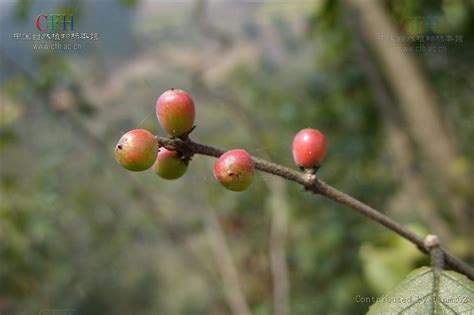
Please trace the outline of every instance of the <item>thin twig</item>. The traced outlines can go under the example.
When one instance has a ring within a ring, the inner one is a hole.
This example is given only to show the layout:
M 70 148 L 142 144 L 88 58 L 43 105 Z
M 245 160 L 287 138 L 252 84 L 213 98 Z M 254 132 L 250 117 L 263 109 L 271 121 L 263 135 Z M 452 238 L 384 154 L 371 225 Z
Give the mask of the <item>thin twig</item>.
M 258 158 L 252 157 L 257 170 L 275 175 L 302 185 L 307 190 L 326 197 L 338 203 L 346 206 L 356 211 L 393 231 L 412 243 L 422 252 L 426 254 L 429 252 L 424 243 L 424 239 L 412 232 L 386 215 L 341 191 L 327 184 L 316 177 L 300 172 L 291 169 L 281 165 Z M 223 154 L 225 150 L 197 143 L 189 139 L 169 138 L 156 137 L 159 145 L 174 150 L 181 151 L 189 155 L 197 154 L 218 157 Z M 443 249 L 446 265 L 459 272 L 474 280 L 474 270 L 467 264 Z

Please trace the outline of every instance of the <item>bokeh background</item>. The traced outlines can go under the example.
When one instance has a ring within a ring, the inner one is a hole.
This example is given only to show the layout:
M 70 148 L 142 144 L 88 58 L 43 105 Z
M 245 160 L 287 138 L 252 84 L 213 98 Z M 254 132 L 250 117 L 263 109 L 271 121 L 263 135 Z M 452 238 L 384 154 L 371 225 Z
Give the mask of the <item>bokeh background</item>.
M 330 149 L 318 174 L 323 180 L 386 213 L 423 236 L 430 231 L 439 235 L 444 245 L 467 262 L 474 263 L 473 238 L 474 102 L 474 2 L 457 0 L 420 1 L 341 1 L 331 0 L 235 2 L 211 1 L 1 1 L 0 210 L 0 314 L 6 314 L 188 314 L 365 314 L 371 303 L 362 298 L 383 295 L 412 269 L 430 263 L 415 247 L 364 217 L 329 200 L 305 192 L 297 185 L 259 173 L 249 191 L 238 193 L 227 192 L 212 179 L 212 158 L 195 156 L 184 178 L 165 182 L 151 172 L 129 173 L 113 160 L 115 142 L 129 129 L 143 128 L 164 136 L 153 111 L 157 96 L 171 87 L 186 89 L 193 97 L 198 111 L 193 140 L 222 148 L 242 148 L 254 155 L 294 168 L 290 145 L 296 131 L 310 126 L 326 133 Z M 23 39 L 14 34 L 42 34 L 35 28 L 35 16 L 45 13 L 74 14 L 74 32 L 97 33 L 98 40 L 62 40 L 73 45 L 70 50 L 43 48 L 54 41 Z

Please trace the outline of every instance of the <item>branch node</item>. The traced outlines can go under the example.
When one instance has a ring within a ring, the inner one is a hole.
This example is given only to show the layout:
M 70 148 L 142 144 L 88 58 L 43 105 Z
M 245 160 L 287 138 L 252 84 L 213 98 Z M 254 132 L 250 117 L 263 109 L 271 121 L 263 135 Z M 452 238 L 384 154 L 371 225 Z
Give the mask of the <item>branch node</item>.
M 321 194 L 321 192 L 318 187 L 317 185 L 318 181 L 316 175 L 314 174 L 309 174 L 306 176 L 306 180 L 307 184 L 304 185 L 304 189 L 315 194 Z
M 440 245 L 440 241 L 437 235 L 430 234 L 426 236 L 424 240 L 424 244 L 426 248 L 430 255 L 432 267 L 439 270 L 443 270 L 445 265 L 444 256 L 444 252 L 441 250 Z
M 191 129 L 186 133 L 178 137 L 176 138 L 178 138 L 186 142 L 187 141 L 191 139 L 189 137 L 190 133 L 191 133 L 195 130 L 196 126 L 197 125 L 193 125 Z
M 425 245 L 428 250 L 428 251 L 435 247 L 439 247 L 440 245 L 439 237 L 438 236 L 433 234 L 430 234 L 425 237 L 424 242 Z
M 305 179 L 307 180 L 305 180 L 307 184 L 304 185 L 304 189 L 307 191 L 310 191 L 315 193 L 319 193 L 319 192 L 316 188 L 315 189 L 317 180 L 316 173 L 319 168 L 319 166 L 312 168 L 308 168 L 304 169 Z

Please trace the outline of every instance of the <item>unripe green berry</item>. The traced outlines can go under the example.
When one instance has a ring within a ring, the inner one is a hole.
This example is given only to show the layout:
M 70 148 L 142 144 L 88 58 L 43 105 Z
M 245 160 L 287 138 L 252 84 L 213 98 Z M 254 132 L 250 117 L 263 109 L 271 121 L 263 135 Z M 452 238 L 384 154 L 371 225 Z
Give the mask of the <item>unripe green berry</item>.
M 245 150 L 230 150 L 219 157 L 215 163 L 213 170 L 214 176 L 219 183 L 226 188 L 232 191 L 242 191 L 248 188 L 252 182 L 255 168 L 254 163 L 250 155 Z
M 154 135 L 148 131 L 143 129 L 135 129 L 124 134 L 118 142 L 115 148 L 115 158 L 123 167 L 131 171 L 144 171 L 152 166 L 157 156 L 159 146 Z
M 160 148 L 155 162 L 152 167 L 153 172 L 159 176 L 165 179 L 171 180 L 176 179 L 180 177 L 185 173 L 187 169 L 187 165 L 183 161 L 177 157 L 177 152 L 162 147 Z
M 171 136 L 183 136 L 191 131 L 194 123 L 195 113 L 194 103 L 190 95 L 184 91 L 179 89 L 172 89 L 161 94 L 156 103 L 156 115 L 162 128 Z

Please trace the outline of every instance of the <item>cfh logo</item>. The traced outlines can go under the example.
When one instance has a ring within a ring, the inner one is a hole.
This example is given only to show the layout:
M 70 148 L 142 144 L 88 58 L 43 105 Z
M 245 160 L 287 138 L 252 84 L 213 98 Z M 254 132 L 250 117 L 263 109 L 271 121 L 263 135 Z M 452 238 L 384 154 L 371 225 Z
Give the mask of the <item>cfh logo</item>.
M 437 33 L 439 22 L 439 17 L 411 16 L 407 16 L 402 18 L 400 22 L 400 30 L 406 32 L 410 34 L 419 34 L 427 32 Z
M 44 32 L 48 30 L 50 31 L 54 31 L 57 25 L 62 26 L 62 31 L 74 31 L 74 17 L 72 14 L 68 15 L 64 14 L 39 14 L 35 20 L 36 28 L 40 31 Z

